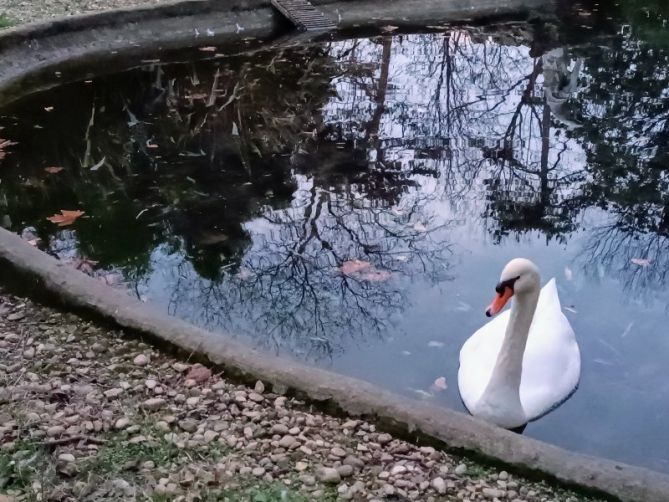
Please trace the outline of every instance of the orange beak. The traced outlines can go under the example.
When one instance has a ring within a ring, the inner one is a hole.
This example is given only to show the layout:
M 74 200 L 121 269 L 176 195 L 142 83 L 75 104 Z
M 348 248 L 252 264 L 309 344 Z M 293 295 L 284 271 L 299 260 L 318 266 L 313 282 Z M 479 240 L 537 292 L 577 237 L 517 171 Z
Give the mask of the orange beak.
M 513 295 L 513 289 L 507 286 L 504 289 L 503 293 L 499 293 L 493 300 L 491 304 L 486 311 L 486 316 L 491 317 L 495 315 L 501 311 L 509 300 Z

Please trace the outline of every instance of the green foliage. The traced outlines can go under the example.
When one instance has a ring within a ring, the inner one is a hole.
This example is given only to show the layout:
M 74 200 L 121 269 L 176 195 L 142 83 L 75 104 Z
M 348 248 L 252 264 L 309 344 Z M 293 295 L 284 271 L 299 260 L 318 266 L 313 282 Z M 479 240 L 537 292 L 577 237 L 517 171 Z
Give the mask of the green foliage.
M 12 449 L 9 450 L 3 449 L 0 455 L 0 489 L 3 491 L 7 489 L 22 489 L 28 487 L 35 478 L 39 479 L 52 474 L 49 464 L 49 457 L 48 453 L 43 446 L 38 443 L 30 441 L 17 441 Z
M 14 25 L 15 23 L 10 19 L 4 15 L 0 14 L 0 29 L 10 27 Z

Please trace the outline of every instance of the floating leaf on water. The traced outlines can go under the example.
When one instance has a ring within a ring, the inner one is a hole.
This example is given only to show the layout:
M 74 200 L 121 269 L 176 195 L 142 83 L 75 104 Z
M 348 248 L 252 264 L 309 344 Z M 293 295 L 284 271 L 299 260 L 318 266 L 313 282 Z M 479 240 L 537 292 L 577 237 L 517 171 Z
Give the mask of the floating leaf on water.
M 6 156 L 7 152 L 4 152 L 3 149 L 10 146 L 16 145 L 17 143 L 7 140 L 0 138 L 0 160 L 1 160 Z
M 388 280 L 392 275 L 391 271 L 376 268 L 372 263 L 363 260 L 353 259 L 343 263 L 339 269 L 342 274 L 362 280 L 372 282 L 382 282 Z
M 445 377 L 440 377 L 436 379 L 435 380 L 431 386 L 431 390 L 435 391 L 436 392 L 440 392 L 446 390 L 448 387 Z
M 443 342 L 435 341 L 434 340 L 427 343 L 428 347 L 435 348 L 442 348 L 446 345 Z
M 572 281 L 573 279 L 573 274 L 572 270 L 568 267 L 566 266 L 564 270 L 564 274 L 567 281 Z
M 221 233 L 205 233 L 197 240 L 198 244 L 205 245 L 212 245 L 224 242 L 229 239 L 228 235 Z
M 143 214 L 149 210 L 149 208 L 145 208 L 138 213 L 135 218 L 136 220 L 140 218 L 142 214 Z
M 422 389 L 418 389 L 410 388 L 408 389 L 415 393 L 420 397 L 426 399 L 430 399 L 435 398 L 433 394 Z
M 630 322 L 622 333 L 621 338 L 625 338 L 631 331 L 632 328 L 634 324 L 634 322 Z
M 82 271 L 88 275 L 93 275 L 94 269 L 98 262 L 93 260 L 90 260 L 86 258 L 74 258 L 70 263 L 78 270 Z
M 379 269 L 374 268 L 361 273 L 359 275 L 361 280 L 372 282 L 382 282 L 388 280 L 392 275 L 390 271 Z
M 50 167 L 46 167 L 44 170 L 48 173 L 51 174 L 55 174 L 60 172 L 64 170 L 64 168 L 63 167 L 51 166 Z
M 347 275 L 351 275 L 369 268 L 373 265 L 371 263 L 363 260 L 354 259 L 346 261 L 341 265 L 340 270 L 343 274 Z
M 76 210 L 61 210 L 61 214 L 56 214 L 50 217 L 45 218 L 59 226 L 67 226 L 72 224 L 80 217 L 84 214 L 86 214 L 82 211 Z
M 471 311 L 472 309 L 471 305 L 468 304 L 462 301 L 459 301 L 455 308 L 456 311 L 465 312 Z
M 246 280 L 252 278 L 255 274 L 249 270 L 245 268 L 241 268 L 237 274 L 236 275 L 237 278 L 241 280 Z
M 648 259 L 638 258 L 634 258 L 630 261 L 634 264 L 643 267 L 648 267 L 651 263 L 652 262 Z
M 90 168 L 91 171 L 95 171 L 99 169 L 99 168 L 103 166 L 106 160 L 106 157 L 103 157 L 101 161 L 100 161 Z

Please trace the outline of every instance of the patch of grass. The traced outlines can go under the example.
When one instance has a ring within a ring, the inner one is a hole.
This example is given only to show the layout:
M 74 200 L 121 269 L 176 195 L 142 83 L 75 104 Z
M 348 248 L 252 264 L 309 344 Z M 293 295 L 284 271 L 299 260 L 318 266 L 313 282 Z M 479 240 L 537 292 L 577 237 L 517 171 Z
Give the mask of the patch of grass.
M 262 481 L 252 480 L 249 485 L 238 489 L 231 489 L 225 490 L 215 496 L 217 498 L 204 497 L 207 502 L 226 500 L 242 502 L 309 502 L 310 498 L 295 490 L 293 490 L 280 483 L 267 483 Z M 330 500 L 324 498 L 321 500 Z
M 0 29 L 10 27 L 14 25 L 15 23 L 4 15 L 0 14 Z
M 169 442 L 160 440 L 148 443 L 128 444 L 121 441 L 112 439 L 104 447 L 100 449 L 96 456 L 89 460 L 85 470 L 102 475 L 117 474 L 121 472 L 131 463 L 140 463 L 148 461 L 152 461 L 158 466 L 173 462 L 183 454 L 176 446 Z
M 43 479 L 47 476 L 54 473 L 49 461 L 50 457 L 49 454 L 42 445 L 36 442 L 28 441 L 17 441 L 14 447 L 10 451 L 4 450 L 0 454 L 0 487 L 3 491 L 7 489 L 17 489 L 22 490 L 30 486 L 31 482 L 36 478 Z
M 467 468 L 466 475 L 473 478 L 483 478 L 488 476 L 493 473 L 494 469 L 491 467 L 482 464 L 471 462 L 465 462 Z
M 179 448 L 173 443 L 163 439 L 163 433 L 146 424 L 142 427 L 141 434 L 154 439 L 141 443 L 127 443 L 124 437 L 118 434 L 112 434 L 106 437 L 108 442 L 101 448 L 95 456 L 88 461 L 85 470 L 104 476 L 110 474 L 118 474 L 132 466 L 136 466 L 147 461 L 151 461 L 157 466 L 164 466 L 168 464 L 201 460 L 217 460 L 228 455 L 229 449 L 217 443 L 195 448 Z

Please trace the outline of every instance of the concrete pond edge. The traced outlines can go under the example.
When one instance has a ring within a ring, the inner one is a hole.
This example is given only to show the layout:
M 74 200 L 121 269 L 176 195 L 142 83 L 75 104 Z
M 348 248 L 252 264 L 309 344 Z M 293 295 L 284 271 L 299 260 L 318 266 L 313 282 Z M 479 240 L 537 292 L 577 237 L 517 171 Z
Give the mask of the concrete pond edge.
M 29 295 L 35 299 L 109 323 L 142 337 L 162 349 L 167 349 L 222 370 L 229 378 L 242 383 L 252 383 L 259 380 L 274 391 L 296 396 L 326 412 L 359 417 L 374 423 L 381 429 L 413 442 L 433 445 L 446 450 L 501 465 L 518 474 L 544 478 L 581 491 L 627 502 L 666 502 L 669 498 L 669 476 L 646 469 L 576 453 L 496 427 L 462 413 L 396 395 L 366 382 L 258 351 L 233 339 L 230 335 L 209 332 L 167 315 L 132 297 L 124 291 L 112 288 L 35 248 L 18 236 L 4 229 L 0 229 L 0 283 L 15 291 Z
M 232 336 L 207 331 L 166 315 L 118 290 L 109 287 L 37 249 L 7 230 L 0 229 L 0 284 L 50 304 L 96 318 L 143 337 L 162 348 L 171 350 L 225 371 L 227 376 L 244 384 L 262 380 L 269 388 L 299 397 L 325 411 L 361 417 L 400 437 L 500 464 L 520 474 L 545 478 L 583 491 L 627 502 L 666 502 L 669 498 L 669 475 L 600 458 L 582 455 L 486 424 L 468 415 L 396 395 L 365 382 L 260 352 L 234 340 Z M 225 43 L 247 35 L 269 40 L 287 34 L 291 28 L 270 8 L 269 0 L 182 0 L 172 3 L 97 13 L 36 23 L 0 32 L 0 105 L 36 90 L 30 78 L 73 61 L 84 64 L 96 58 L 106 61 L 124 54 L 132 58 L 152 50 Z M 329 15 L 339 19 L 339 27 L 344 29 L 384 22 L 400 25 L 440 20 L 459 21 L 492 18 L 542 7 L 550 0 L 389 0 L 382 2 L 367 0 L 313 0 Z M 215 33 L 209 39 L 196 35 L 214 23 Z M 244 23 L 245 31 L 240 35 L 237 24 Z M 51 85 L 63 84 L 55 78 Z
M 142 56 L 171 50 L 223 44 L 252 38 L 258 41 L 270 41 L 294 32 L 289 22 L 273 9 L 269 0 L 180 0 L 156 5 L 133 7 L 60 18 L 0 30 L 0 104 L 5 105 L 27 94 L 82 78 L 89 72 L 97 74 L 141 65 Z M 548 15 L 553 0 L 383 0 L 311 0 L 330 18 L 337 23 L 339 31 L 388 24 L 404 27 L 426 24 L 478 21 L 535 15 L 540 17 Z

